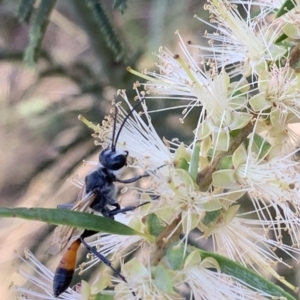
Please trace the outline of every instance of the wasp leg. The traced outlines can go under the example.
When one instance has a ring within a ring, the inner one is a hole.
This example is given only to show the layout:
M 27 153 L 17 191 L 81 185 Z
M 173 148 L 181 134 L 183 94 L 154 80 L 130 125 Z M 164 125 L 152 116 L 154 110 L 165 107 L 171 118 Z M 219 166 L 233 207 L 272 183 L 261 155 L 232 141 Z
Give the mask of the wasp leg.
M 114 219 L 114 214 L 111 214 L 111 210 L 110 210 L 107 208 L 103 208 L 102 213 L 103 216 L 106 217 L 113 219 Z
M 85 242 L 84 238 L 85 238 L 97 233 L 97 232 L 89 230 L 85 230 L 83 233 L 79 238 L 81 242 L 86 248 L 86 249 L 94 255 L 112 270 L 121 280 L 127 284 L 129 284 L 128 283 L 125 277 L 117 270 L 113 267 L 111 261 L 109 260 L 104 256 L 100 253 L 98 252 L 92 247 Z M 131 291 L 133 296 L 136 297 L 136 295 L 134 291 Z
M 114 219 L 114 215 L 116 215 L 118 213 L 121 208 L 119 204 L 116 202 L 110 201 L 110 206 L 114 206 L 115 208 L 111 210 L 107 207 L 103 207 L 102 212 L 101 210 L 102 215 L 109 218 Z M 118 212 L 116 214 L 114 213 L 110 213 L 116 211 Z
M 151 175 L 147 173 L 142 175 L 141 175 L 128 179 L 123 180 L 119 179 L 116 179 L 115 181 L 120 183 L 129 184 L 127 183 L 132 183 L 139 180 L 140 179 L 145 177 L 149 177 Z
M 118 277 L 126 283 L 127 283 L 126 278 L 118 271 L 113 267 L 111 261 L 109 260 L 104 256 L 100 253 L 98 252 L 92 247 L 85 242 L 84 238 L 85 238 L 94 234 L 99 233 L 97 232 L 88 230 L 84 230 L 86 231 L 81 235 L 80 240 L 81 242 L 87 249 L 89 251 L 98 258 L 106 265 L 112 269 Z
M 114 180 L 117 182 L 126 184 L 135 182 L 136 181 L 137 181 L 142 178 L 148 177 L 152 174 L 148 173 L 144 173 L 146 174 L 141 175 L 128 179 L 123 180 L 119 179 Z M 167 164 L 165 164 L 161 166 L 152 171 L 153 172 L 154 172 L 165 166 L 167 166 Z
M 150 203 L 149 201 L 135 206 L 128 206 L 121 209 L 120 208 L 118 209 L 114 209 L 109 212 L 110 216 L 112 217 L 116 215 L 116 214 L 123 213 L 129 211 L 135 210 L 137 208 L 147 204 Z

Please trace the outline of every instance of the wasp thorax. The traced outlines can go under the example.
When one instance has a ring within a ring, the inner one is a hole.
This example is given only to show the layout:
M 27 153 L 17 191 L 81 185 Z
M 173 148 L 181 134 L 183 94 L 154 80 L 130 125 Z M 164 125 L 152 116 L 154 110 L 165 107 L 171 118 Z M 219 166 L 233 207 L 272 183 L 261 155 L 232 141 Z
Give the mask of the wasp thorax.
M 107 169 L 115 171 L 120 169 L 126 165 L 127 164 L 127 160 L 128 152 L 129 151 L 119 150 L 114 151 L 108 148 L 106 149 L 100 153 L 99 158 L 100 163 Z

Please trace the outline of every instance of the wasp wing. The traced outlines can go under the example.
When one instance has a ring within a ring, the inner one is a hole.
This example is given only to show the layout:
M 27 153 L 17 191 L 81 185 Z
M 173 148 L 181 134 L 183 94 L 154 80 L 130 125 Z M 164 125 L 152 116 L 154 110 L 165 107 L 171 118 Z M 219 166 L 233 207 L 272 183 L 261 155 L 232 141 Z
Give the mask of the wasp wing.
M 75 227 L 60 225 L 55 230 L 53 234 L 52 239 L 50 243 L 50 247 L 47 254 L 55 255 L 61 251 L 66 247 L 69 242 L 72 242 L 78 238 L 82 233 L 84 229 L 79 229 Z M 84 212 L 88 210 L 95 197 L 95 194 L 91 192 L 86 195 L 85 188 L 83 188 L 77 200 L 71 210 L 76 211 Z

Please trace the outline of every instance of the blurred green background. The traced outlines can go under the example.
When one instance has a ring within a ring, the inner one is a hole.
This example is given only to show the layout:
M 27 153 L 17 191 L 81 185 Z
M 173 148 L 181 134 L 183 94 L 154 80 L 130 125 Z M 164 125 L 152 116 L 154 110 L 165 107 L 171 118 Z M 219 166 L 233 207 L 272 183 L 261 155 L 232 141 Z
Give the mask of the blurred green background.
M 95 160 L 101 148 L 95 147 L 90 130 L 76 119 L 79 113 L 96 123 L 101 122 L 110 109 L 112 100 L 116 94 L 117 89 L 126 89 L 129 97 L 133 97 L 132 84 L 139 79 L 126 71 L 126 67 L 130 66 L 140 71 L 146 68 L 155 70 L 156 55 L 152 55 L 163 44 L 175 54 L 178 48 L 178 38 L 174 31 L 179 30 L 184 40 L 199 43 L 205 30 L 199 21 L 194 18 L 195 13 L 207 19 L 207 13 L 203 9 L 203 2 L 198 0 L 127 0 L 128 9 L 123 14 L 117 9 L 113 9 L 113 0 L 96 1 L 101 3 L 122 47 L 121 56 L 116 54 L 107 40 L 107 36 L 96 22 L 92 11 L 87 4 L 95 1 L 70 0 L 57 1 L 51 12 L 39 54 L 34 67 L 24 63 L 23 56 L 28 44 L 39 1 L 22 1 L 25 5 L 34 4 L 33 10 L 28 22 L 20 22 L 20 1 L 0 1 L 0 206 L 54 207 L 58 204 L 73 202 L 78 191 L 66 179 L 75 176 L 83 178 L 92 168 L 82 165 L 82 159 Z M 8 286 L 13 282 L 20 285 L 27 284 L 15 271 L 20 262 L 13 250 L 16 249 L 22 256 L 24 247 L 28 247 L 43 262 L 53 271 L 60 257 L 50 257 L 46 254 L 53 227 L 37 222 L 28 222 L 21 220 L 8 219 L 0 221 L 0 266 L 0 291 L 1 299 L 13 299 L 14 293 Z M 161 136 L 187 138 L 179 125 L 180 111 L 172 111 L 172 115 L 167 115 L 163 118 L 157 114 L 152 114 L 152 120 Z M 165 106 L 158 100 L 153 108 Z M 175 126 L 166 126 L 171 123 Z

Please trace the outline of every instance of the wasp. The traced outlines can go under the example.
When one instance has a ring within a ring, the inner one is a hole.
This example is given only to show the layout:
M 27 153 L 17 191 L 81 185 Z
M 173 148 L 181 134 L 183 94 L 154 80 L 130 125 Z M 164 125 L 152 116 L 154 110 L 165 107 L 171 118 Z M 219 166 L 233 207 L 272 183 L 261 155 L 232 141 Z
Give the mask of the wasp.
M 126 180 L 118 179 L 115 172 L 123 168 L 127 163 L 128 151 L 121 150 L 117 150 L 116 147 L 121 131 L 124 126 L 126 121 L 136 108 L 143 100 L 143 98 L 138 104 L 134 106 L 126 116 L 121 124 L 116 135 L 116 131 L 117 115 L 118 109 L 115 105 L 114 121 L 111 145 L 102 151 L 99 155 L 99 167 L 85 177 L 84 185 L 80 194 L 77 200 L 71 209 L 78 211 L 87 211 L 90 207 L 93 211 L 101 213 L 104 217 L 113 218 L 117 214 L 133 210 L 146 203 L 140 205 L 121 208 L 115 199 L 116 189 L 114 182 L 126 184 L 135 182 L 144 177 L 150 176 L 149 172 Z M 124 276 L 119 272 L 113 268 L 110 261 L 87 244 L 84 239 L 96 233 L 95 231 L 88 230 L 80 231 L 76 228 L 65 226 L 58 226 L 55 231 L 52 239 L 51 246 L 48 252 L 50 254 L 55 254 L 66 248 L 67 248 L 62 257 L 55 272 L 53 283 L 53 293 L 56 298 L 68 288 L 72 280 L 76 264 L 77 251 L 82 243 L 92 254 L 98 257 L 101 261 L 111 268 L 124 282 L 127 282 Z

